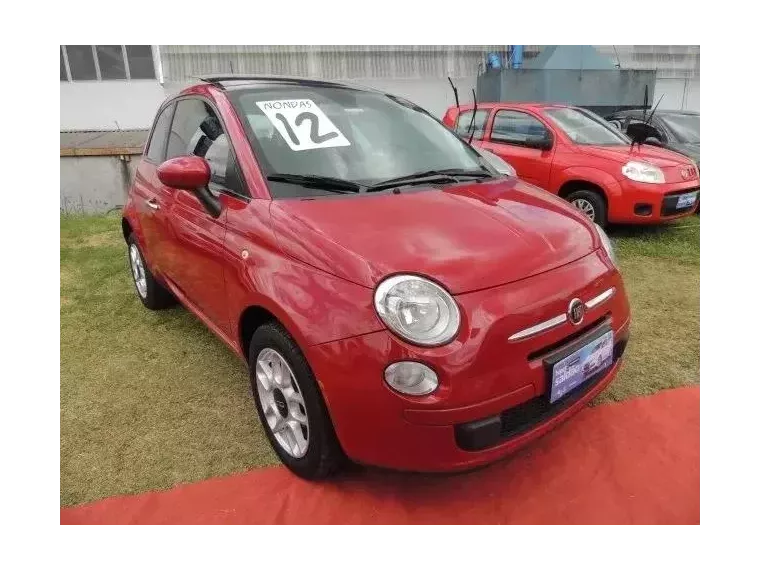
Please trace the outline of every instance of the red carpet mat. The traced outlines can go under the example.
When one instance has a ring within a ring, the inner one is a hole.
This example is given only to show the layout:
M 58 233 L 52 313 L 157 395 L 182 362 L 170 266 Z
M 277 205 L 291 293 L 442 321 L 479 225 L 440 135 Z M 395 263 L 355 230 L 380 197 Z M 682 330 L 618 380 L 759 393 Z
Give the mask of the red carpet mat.
M 61 510 L 61 524 L 128 523 L 158 524 L 165 523 L 326 523 L 430 523 L 619 523 L 680 524 L 699 523 L 699 387 L 690 387 L 660 392 L 653 396 L 587 409 L 548 435 L 512 457 L 478 471 L 455 475 L 404 474 L 371 469 L 360 470 L 335 481 L 317 484 L 301 481 L 280 466 L 176 487 L 168 491 L 109 498 L 95 503 Z

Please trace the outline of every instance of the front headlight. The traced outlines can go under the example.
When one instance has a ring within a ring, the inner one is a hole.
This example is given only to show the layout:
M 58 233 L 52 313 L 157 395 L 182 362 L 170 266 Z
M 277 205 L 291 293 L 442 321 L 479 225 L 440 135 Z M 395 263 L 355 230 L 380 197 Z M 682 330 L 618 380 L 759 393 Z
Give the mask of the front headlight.
M 646 163 L 634 161 L 630 161 L 622 167 L 622 174 L 631 180 L 646 183 L 665 183 L 665 178 L 661 169 L 653 165 Z
M 382 320 L 390 329 L 401 337 L 415 344 L 426 346 L 435 346 L 444 344 L 452 340 L 459 329 L 460 315 L 458 307 L 452 296 L 436 283 L 415 275 L 397 275 L 382 281 L 375 291 L 374 302 L 377 313 Z
M 596 230 L 599 236 L 603 246 L 608 256 L 615 266 L 617 267 L 617 261 L 611 241 L 605 231 L 598 225 L 594 224 Z

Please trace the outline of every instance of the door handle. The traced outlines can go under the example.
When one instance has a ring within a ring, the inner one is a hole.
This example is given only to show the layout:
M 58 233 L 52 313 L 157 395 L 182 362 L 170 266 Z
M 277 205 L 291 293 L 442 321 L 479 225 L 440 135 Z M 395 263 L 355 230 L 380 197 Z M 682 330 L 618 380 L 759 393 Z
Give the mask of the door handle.
M 154 198 L 148 200 L 146 200 L 146 203 L 151 209 L 155 210 L 159 210 L 160 206 Z

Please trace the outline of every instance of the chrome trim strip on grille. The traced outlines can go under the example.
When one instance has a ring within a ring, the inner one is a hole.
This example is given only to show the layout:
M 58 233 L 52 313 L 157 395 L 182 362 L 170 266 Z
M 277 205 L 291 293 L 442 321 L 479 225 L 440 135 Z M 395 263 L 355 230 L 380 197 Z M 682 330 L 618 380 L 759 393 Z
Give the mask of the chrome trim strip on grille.
M 616 291 L 615 287 L 612 287 L 597 296 L 591 299 L 584 304 L 587 309 L 591 309 L 602 303 L 606 301 L 614 295 Z
M 507 341 L 514 341 L 523 339 L 537 334 L 564 323 L 568 320 L 568 316 L 564 313 L 557 316 L 517 332 L 509 337 Z M 609 299 L 614 295 L 616 291 L 615 287 L 611 287 L 595 297 L 584 303 L 586 309 L 591 309 L 601 304 Z
M 567 315 L 564 313 L 553 318 L 528 328 L 522 330 L 512 335 L 508 339 L 508 341 L 513 341 L 522 339 L 539 333 L 559 325 L 567 321 Z

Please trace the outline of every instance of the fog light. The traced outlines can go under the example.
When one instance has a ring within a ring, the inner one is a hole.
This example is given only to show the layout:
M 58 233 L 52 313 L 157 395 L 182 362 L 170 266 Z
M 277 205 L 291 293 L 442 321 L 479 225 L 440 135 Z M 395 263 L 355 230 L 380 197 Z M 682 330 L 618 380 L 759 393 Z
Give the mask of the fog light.
M 436 373 L 427 366 L 418 362 L 407 361 L 393 363 L 386 368 L 384 375 L 386 381 L 390 387 L 399 392 L 411 395 L 424 395 L 432 393 L 438 386 L 438 379 Z

